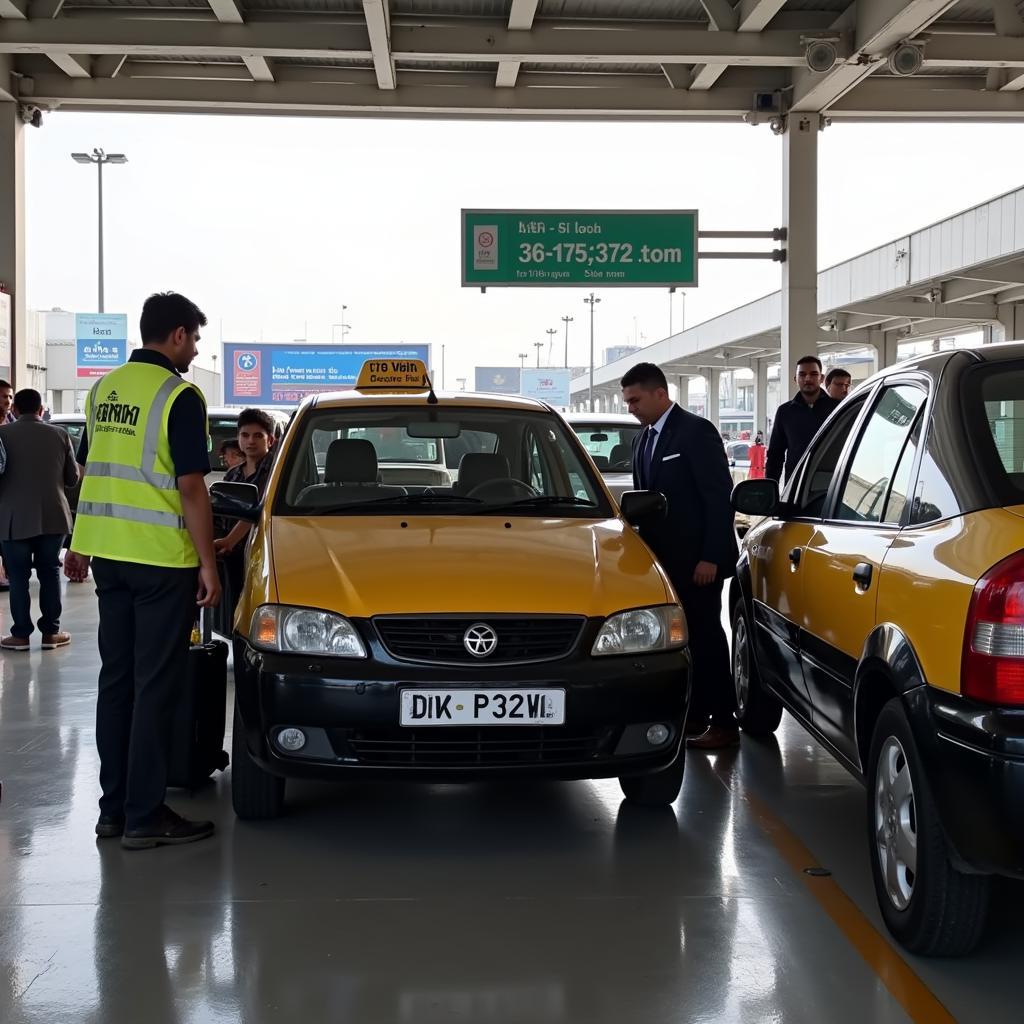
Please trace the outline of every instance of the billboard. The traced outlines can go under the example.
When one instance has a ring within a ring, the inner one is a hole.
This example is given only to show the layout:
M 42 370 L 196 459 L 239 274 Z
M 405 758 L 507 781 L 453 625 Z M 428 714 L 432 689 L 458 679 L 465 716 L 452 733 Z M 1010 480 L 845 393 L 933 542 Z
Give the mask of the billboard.
M 519 395 L 520 390 L 520 367 L 475 367 L 475 392 L 482 393 Z
M 421 359 L 430 367 L 430 345 L 303 345 L 272 343 L 225 343 L 224 348 L 224 400 L 226 405 L 250 405 L 259 406 L 294 405 L 310 394 L 354 388 L 361 366 L 369 359 Z
M 524 369 L 521 373 L 521 394 L 526 397 L 543 401 L 553 406 L 567 408 L 570 404 L 570 385 L 571 371 L 564 369 Z
M 79 380 L 93 380 L 104 376 L 127 361 L 127 314 L 75 314 L 76 361 L 76 375 Z

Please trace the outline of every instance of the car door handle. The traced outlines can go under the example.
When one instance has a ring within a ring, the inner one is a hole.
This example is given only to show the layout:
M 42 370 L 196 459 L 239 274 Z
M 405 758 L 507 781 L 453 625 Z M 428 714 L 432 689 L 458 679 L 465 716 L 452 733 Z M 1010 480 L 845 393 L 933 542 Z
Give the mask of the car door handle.
M 872 565 L 868 563 L 862 562 L 857 564 L 853 571 L 853 578 L 855 582 L 861 589 L 865 590 L 870 586 L 873 572 Z
M 799 566 L 802 553 L 802 549 L 798 547 L 794 547 L 789 553 L 789 559 L 794 566 Z

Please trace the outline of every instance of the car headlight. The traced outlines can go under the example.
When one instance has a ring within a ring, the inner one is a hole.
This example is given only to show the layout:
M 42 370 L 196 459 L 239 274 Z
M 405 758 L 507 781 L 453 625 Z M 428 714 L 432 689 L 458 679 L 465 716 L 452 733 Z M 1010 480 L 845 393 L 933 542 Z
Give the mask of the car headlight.
M 289 653 L 314 654 L 350 658 L 367 658 L 366 647 L 352 623 L 340 615 L 320 610 L 276 605 L 263 605 L 257 609 L 253 617 L 250 632 L 250 641 L 260 649 Z
M 681 648 L 687 640 L 685 620 L 681 606 L 675 605 L 664 605 L 618 613 L 608 618 L 598 634 L 591 652 L 593 656 L 629 654 Z

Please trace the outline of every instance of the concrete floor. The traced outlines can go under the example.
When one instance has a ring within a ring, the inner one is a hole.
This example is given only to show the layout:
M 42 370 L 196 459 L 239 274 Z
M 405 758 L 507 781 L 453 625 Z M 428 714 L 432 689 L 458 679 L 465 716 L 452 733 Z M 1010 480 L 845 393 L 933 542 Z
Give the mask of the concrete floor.
M 553 1024 L 557 1022 L 796 1022 L 1021 1021 L 1018 974 L 1024 959 L 1024 886 L 1004 884 L 986 944 L 971 960 L 930 962 L 896 956 L 889 941 L 873 937 L 872 966 L 849 938 L 864 921 L 881 931 L 865 855 L 863 790 L 787 719 L 775 743 L 744 742 L 738 753 L 689 756 L 683 793 L 674 809 L 658 813 L 624 806 L 616 782 L 448 787 L 291 785 L 288 816 L 269 824 L 238 824 L 230 809 L 230 771 L 195 798 L 173 793 L 170 803 L 188 814 L 216 819 L 217 837 L 188 847 L 132 853 L 94 838 L 97 763 L 93 737 L 96 614 L 92 586 L 75 586 L 68 595 L 65 620 L 76 641 L 65 651 L 2 655 L 0 666 L 0 1022 L 131 1024 L 288 1021 L 432 1024 L 438 1022 Z M 799 867 L 799 842 L 853 901 L 838 924 Z M 910 994 L 898 1001 L 898 970 L 909 964 Z

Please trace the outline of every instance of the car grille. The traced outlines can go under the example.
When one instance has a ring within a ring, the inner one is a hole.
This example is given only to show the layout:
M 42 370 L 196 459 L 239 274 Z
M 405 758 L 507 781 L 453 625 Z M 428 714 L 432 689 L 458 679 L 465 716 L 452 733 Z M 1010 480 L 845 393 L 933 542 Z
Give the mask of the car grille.
M 369 766 L 413 766 L 442 768 L 505 767 L 580 763 L 595 758 L 608 748 L 613 729 L 606 729 L 596 732 L 572 732 L 560 727 L 523 727 L 452 728 L 359 730 L 335 730 L 332 736 L 336 749 L 346 742 L 361 764 Z
M 542 617 L 517 618 L 481 615 L 453 618 L 403 617 L 375 618 L 374 623 L 385 647 L 392 656 L 398 659 L 429 663 L 464 664 L 490 664 L 555 660 L 568 655 L 575 646 L 585 620 L 580 617 Z M 498 637 L 497 647 L 490 657 L 477 659 L 464 646 L 463 639 L 467 629 L 477 623 L 485 623 L 494 629 Z

